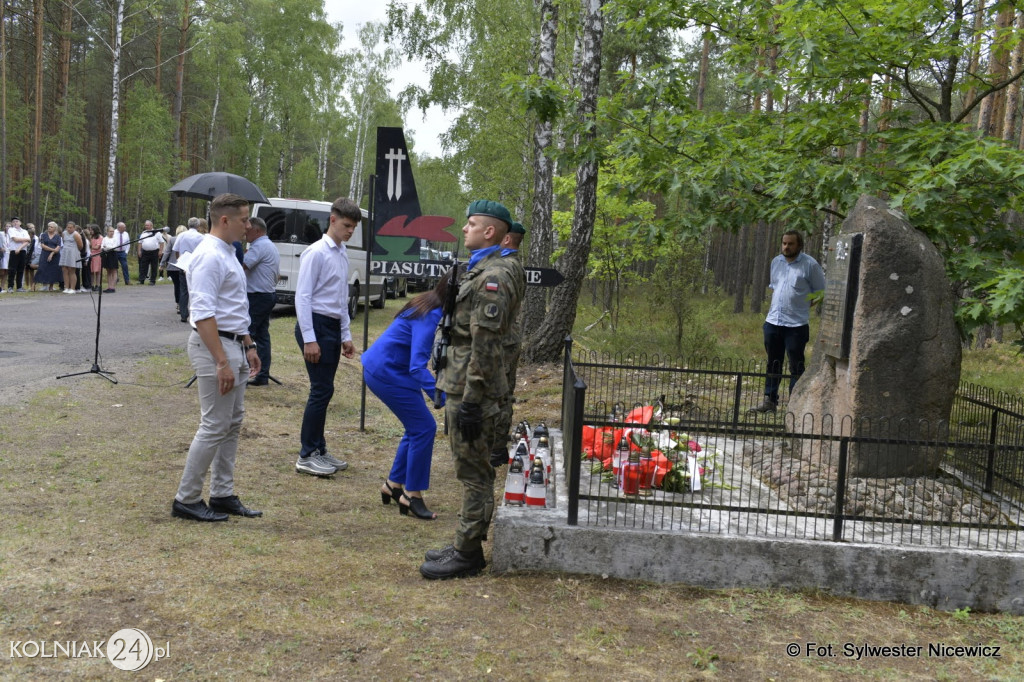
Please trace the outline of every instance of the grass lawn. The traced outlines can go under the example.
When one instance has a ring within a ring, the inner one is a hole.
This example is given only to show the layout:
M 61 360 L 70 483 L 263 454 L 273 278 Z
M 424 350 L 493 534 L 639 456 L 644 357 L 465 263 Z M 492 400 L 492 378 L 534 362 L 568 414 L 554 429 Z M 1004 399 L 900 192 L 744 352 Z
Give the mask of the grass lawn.
M 378 490 L 389 468 L 401 425 L 372 395 L 368 395 L 366 431 L 359 431 L 359 364 L 344 361 L 328 421 L 328 439 L 334 454 L 350 461 L 350 470 L 326 480 L 295 474 L 298 432 L 308 384 L 292 334 L 293 318 L 279 317 L 272 324 L 275 351 L 272 371 L 285 385 L 249 389 L 236 473 L 238 491 L 245 503 L 265 511 L 265 517 L 202 525 L 170 518 L 170 507 L 198 416 L 196 390 L 182 388 L 192 371 L 180 350 L 144 358 L 116 386 L 96 377 L 80 377 L 5 409 L 0 435 L 0 679 L 121 679 L 124 675 L 103 658 L 33 658 L 13 656 L 10 642 L 103 642 L 121 628 L 140 628 L 169 653 L 136 677 L 167 680 L 582 679 L 809 679 L 1024 679 L 1024 619 L 1001 614 L 945 613 L 922 607 L 834 598 L 824 594 L 745 590 L 708 591 L 689 587 L 554 574 L 492 575 L 450 582 L 427 582 L 417 574 L 424 550 L 450 543 L 460 499 L 445 438 L 438 433 L 428 505 L 440 515 L 436 522 L 417 521 L 381 504 Z M 522 369 L 517 416 L 557 423 L 559 369 L 553 365 Z M 923 646 L 921 658 L 844 656 L 845 644 Z M 928 644 L 999 646 L 999 657 L 928 656 Z M 371 339 L 385 326 L 398 306 L 390 301 L 387 310 L 371 313 Z M 806 653 L 810 642 L 833 647 L 833 656 Z

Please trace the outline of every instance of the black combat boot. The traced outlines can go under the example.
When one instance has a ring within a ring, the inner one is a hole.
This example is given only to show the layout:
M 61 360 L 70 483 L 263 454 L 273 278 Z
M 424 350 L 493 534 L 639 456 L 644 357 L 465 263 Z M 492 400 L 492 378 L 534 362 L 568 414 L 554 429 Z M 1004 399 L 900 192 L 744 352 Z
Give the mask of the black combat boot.
M 482 549 L 465 552 L 455 550 L 433 561 L 427 561 L 421 565 L 420 571 L 424 578 L 432 580 L 441 580 L 474 576 L 478 574 L 486 565 Z

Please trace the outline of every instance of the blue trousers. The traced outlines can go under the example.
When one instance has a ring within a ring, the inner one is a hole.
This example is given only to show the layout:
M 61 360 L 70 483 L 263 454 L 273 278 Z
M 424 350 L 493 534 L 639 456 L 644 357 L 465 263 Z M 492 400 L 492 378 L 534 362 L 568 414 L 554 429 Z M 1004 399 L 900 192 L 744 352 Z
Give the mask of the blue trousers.
M 130 284 L 127 253 L 126 252 L 118 251 L 117 256 L 119 262 L 122 270 L 123 278 L 125 285 Z
M 764 395 L 777 404 L 779 397 L 779 388 L 781 383 L 784 358 L 788 359 L 790 374 L 790 395 L 797 381 L 805 370 L 805 357 L 804 350 L 809 338 L 809 326 L 789 327 L 779 326 L 766 322 L 763 326 L 764 344 L 767 354 L 767 374 Z
M 370 389 L 400 420 L 405 430 L 396 452 L 391 471 L 388 476 L 391 481 L 401 484 L 409 491 L 421 491 L 429 489 L 429 481 L 433 447 L 437 426 L 435 419 L 426 405 L 422 390 L 396 386 L 392 383 L 378 378 L 364 371 L 364 380 Z
M 247 294 L 250 319 L 249 334 L 257 347 L 257 351 L 261 364 L 261 371 L 252 379 L 265 384 L 269 376 L 271 360 L 271 343 L 269 330 L 270 318 L 276 302 L 276 296 L 274 292 L 266 293 L 254 292 Z
M 312 317 L 314 332 L 321 351 L 319 363 L 304 362 L 310 382 L 310 390 L 303 416 L 300 434 L 300 457 L 308 457 L 318 450 L 322 454 L 328 452 L 324 435 L 328 407 L 334 392 L 334 381 L 341 355 L 341 320 L 313 313 Z M 295 324 L 295 337 L 300 349 L 305 349 L 299 324 Z

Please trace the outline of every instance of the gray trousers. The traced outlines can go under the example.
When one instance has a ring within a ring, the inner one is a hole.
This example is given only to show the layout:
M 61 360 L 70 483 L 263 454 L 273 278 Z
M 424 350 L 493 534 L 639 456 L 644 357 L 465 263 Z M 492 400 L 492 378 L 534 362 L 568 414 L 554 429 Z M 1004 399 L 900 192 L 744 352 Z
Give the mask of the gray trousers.
M 206 471 L 211 470 L 210 497 L 227 497 L 233 495 L 233 477 L 239 434 L 244 414 L 244 396 L 248 378 L 249 367 L 240 343 L 222 339 L 227 359 L 236 372 L 235 387 L 225 395 L 220 395 L 215 361 L 197 332 L 193 331 L 187 344 L 189 357 L 196 375 L 200 404 L 200 425 L 190 446 L 183 474 L 175 499 L 187 505 L 201 500 Z

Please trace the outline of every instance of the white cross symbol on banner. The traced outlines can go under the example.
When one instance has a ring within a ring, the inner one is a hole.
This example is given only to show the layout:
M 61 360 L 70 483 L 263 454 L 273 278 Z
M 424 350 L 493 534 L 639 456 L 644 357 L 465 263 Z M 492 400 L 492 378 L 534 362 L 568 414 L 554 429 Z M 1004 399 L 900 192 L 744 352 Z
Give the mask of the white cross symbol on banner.
M 389 162 L 387 188 L 387 197 L 390 199 L 400 199 L 402 194 L 402 181 L 401 164 L 407 157 L 402 153 L 401 149 L 392 149 L 383 157 Z M 397 162 L 394 164 L 390 163 L 393 161 Z

